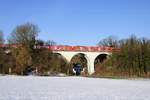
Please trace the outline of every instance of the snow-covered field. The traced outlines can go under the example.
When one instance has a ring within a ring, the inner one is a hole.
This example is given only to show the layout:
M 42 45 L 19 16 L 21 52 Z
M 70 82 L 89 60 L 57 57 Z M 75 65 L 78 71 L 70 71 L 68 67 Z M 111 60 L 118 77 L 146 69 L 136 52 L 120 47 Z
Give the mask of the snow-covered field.
M 113 79 L 109 79 L 95 78 L 97 79 L 92 78 L 76 77 L 39 77 L 29 76 L 25 77 L 17 76 L 0 76 L 0 100 L 150 100 L 150 80 L 144 80 L 140 79 L 136 80 L 125 80 Z

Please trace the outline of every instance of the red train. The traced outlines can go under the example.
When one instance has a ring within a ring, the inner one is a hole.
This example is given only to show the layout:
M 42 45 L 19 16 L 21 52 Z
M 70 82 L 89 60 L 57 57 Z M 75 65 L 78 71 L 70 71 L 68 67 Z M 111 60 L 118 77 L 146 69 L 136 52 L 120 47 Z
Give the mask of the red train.
M 68 46 L 58 45 L 48 46 L 50 45 L 46 46 L 38 46 L 40 45 L 34 47 L 37 49 L 44 48 L 46 48 L 53 51 L 74 51 L 89 52 L 109 52 L 118 51 L 119 49 L 111 47 L 103 46 Z M 0 47 L 12 47 L 17 48 L 18 46 L 19 45 L 11 44 L 13 45 L 5 44 L 4 45 L 0 45 Z

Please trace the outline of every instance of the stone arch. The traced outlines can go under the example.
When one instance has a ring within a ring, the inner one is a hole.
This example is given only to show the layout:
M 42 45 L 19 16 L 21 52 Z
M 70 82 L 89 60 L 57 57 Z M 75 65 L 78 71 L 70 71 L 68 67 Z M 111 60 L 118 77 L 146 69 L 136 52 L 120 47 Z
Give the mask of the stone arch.
M 85 73 L 86 74 L 90 73 L 89 72 L 90 67 L 89 69 L 90 65 L 90 60 L 88 56 L 87 57 L 86 53 L 80 52 L 78 52 L 73 55 L 72 56 L 71 61 L 70 59 L 70 64 L 71 62 L 75 56 L 80 55 L 82 55 L 86 61 L 86 68 L 84 65 L 85 71 L 84 69 Z
M 52 54 L 53 56 L 52 57 L 53 61 L 52 62 L 54 61 L 56 65 L 55 66 L 56 68 L 59 67 L 58 70 L 60 68 L 59 72 L 60 71 L 62 73 L 66 73 L 67 75 L 68 71 L 68 68 L 67 70 L 68 66 L 68 62 L 66 58 L 60 53 L 56 52 L 53 52 Z M 57 64 L 58 64 L 58 65 L 57 66 Z
M 60 56 L 68 63 L 69 63 L 65 56 L 62 54 L 58 52 L 54 52 L 52 53 Z
M 98 61 L 102 63 L 104 60 L 108 58 L 109 54 L 106 54 L 106 53 L 102 53 L 96 56 L 94 60 L 94 62 L 96 59 L 98 59 Z M 98 58 L 99 58 L 99 59 Z
M 94 70 L 95 72 L 97 68 L 95 67 L 100 66 L 104 63 L 105 60 L 109 58 L 110 54 L 108 53 L 101 53 L 97 55 L 94 60 Z

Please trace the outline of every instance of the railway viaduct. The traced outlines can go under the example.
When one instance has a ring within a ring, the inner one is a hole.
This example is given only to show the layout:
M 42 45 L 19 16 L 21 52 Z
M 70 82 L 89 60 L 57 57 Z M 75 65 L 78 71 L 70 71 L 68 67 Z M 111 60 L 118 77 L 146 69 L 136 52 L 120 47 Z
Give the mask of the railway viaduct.
M 111 55 L 114 49 L 115 51 L 116 49 L 110 47 L 90 46 L 47 46 L 46 48 L 50 49 L 51 50 L 55 53 L 57 53 L 63 56 L 67 61 L 68 62 L 70 62 L 73 57 L 79 54 L 83 54 L 87 61 L 87 70 L 89 74 L 93 74 L 95 72 L 94 67 L 94 61 L 95 61 L 97 57 L 101 57 L 102 55 L 106 55 L 106 57 L 110 57 L 108 56 Z
M 79 54 L 83 54 L 85 59 L 87 60 L 87 68 L 88 74 L 93 74 L 95 71 L 94 67 L 94 63 L 97 57 L 100 57 L 106 55 L 106 57 L 110 57 L 108 56 L 111 55 L 113 51 L 119 50 L 118 49 L 110 47 L 104 46 L 70 46 L 58 45 L 54 45 L 52 46 L 35 46 L 36 49 L 45 48 L 46 48 L 53 51 L 53 53 L 56 53 L 62 55 L 60 56 L 64 56 L 62 57 L 67 60 L 68 63 L 72 61 L 70 60 L 75 56 Z M 13 47 L 17 48 L 17 46 L 15 45 L 11 45 L 11 47 Z M 2 45 L 4 46 L 0 46 L 3 47 L 9 47 L 6 45 Z

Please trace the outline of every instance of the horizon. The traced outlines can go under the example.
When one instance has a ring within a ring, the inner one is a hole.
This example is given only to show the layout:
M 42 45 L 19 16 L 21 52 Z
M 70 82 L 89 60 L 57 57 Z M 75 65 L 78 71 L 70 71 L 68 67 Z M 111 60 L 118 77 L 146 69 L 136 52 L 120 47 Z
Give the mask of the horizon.
M 115 0 L 112 1 L 108 0 L 65 0 L 21 0 L 23 1 L 15 0 L 0 0 L 0 10 L 1 14 L 0 19 L 0 30 L 2 30 L 6 40 L 10 34 L 15 27 L 25 23 L 30 22 L 39 26 L 40 32 L 38 38 L 44 40 L 44 41 L 49 40 L 53 40 L 58 44 L 76 46 L 76 45 L 85 46 L 96 46 L 100 40 L 109 36 L 116 36 L 118 39 L 127 38 L 133 34 L 138 37 L 143 37 L 150 38 L 150 29 L 149 31 L 150 23 L 150 5 L 149 7 L 150 1 L 148 0 L 123 0 L 125 1 Z

